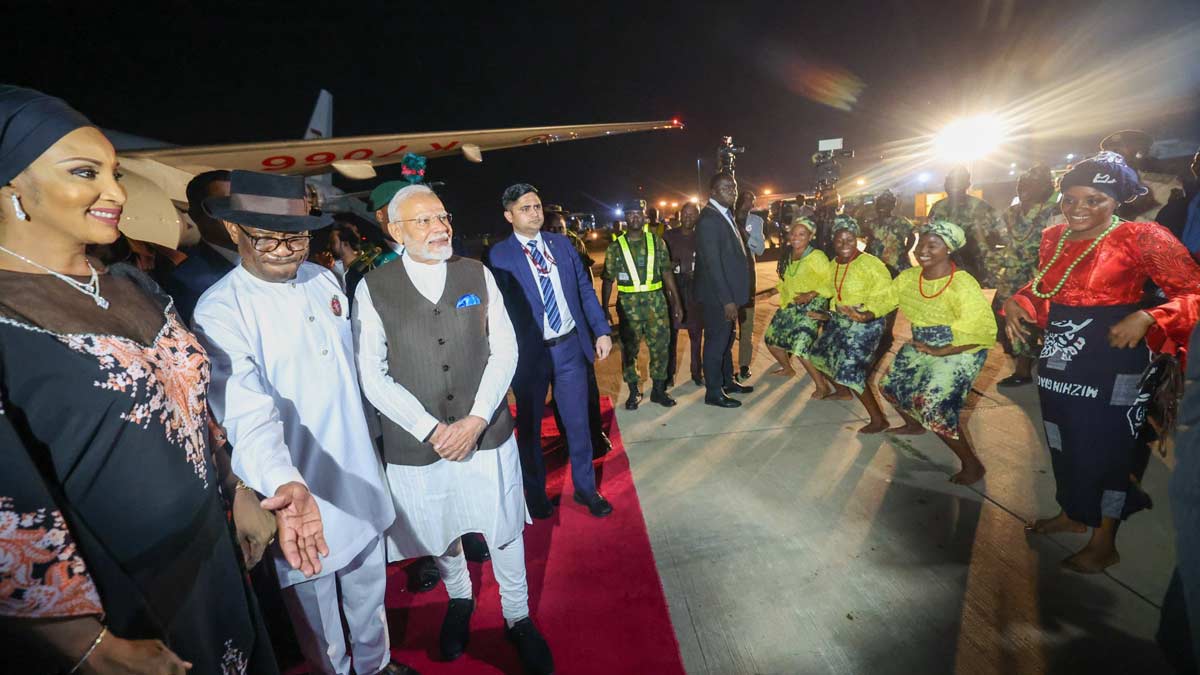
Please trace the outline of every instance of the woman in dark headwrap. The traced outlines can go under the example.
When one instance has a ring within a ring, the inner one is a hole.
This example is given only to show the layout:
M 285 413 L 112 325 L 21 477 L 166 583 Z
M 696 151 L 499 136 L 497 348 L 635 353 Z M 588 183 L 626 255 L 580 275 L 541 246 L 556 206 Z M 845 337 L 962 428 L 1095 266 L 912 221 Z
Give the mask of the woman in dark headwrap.
M 870 387 L 869 376 L 875 363 L 874 356 L 884 331 L 886 315 L 897 308 L 891 275 L 884 263 L 872 255 L 860 252 L 857 247 L 860 231 L 857 222 L 849 216 L 836 216 L 832 226 L 832 245 L 835 255 L 827 282 L 832 289 L 831 305 L 835 311 L 813 314 L 825 322 L 820 336 L 811 350 L 809 361 L 832 386 L 832 392 L 825 399 L 850 400 L 852 390 L 867 411 L 871 421 L 858 432 L 867 434 L 883 432 L 887 427 L 887 421 Z
M 969 273 L 957 269 L 949 255 L 967 243 L 965 233 L 959 226 L 944 220 L 935 220 L 923 228 L 915 251 L 920 267 L 903 271 L 893 282 L 900 310 L 912 324 L 912 341 L 902 346 L 880 384 L 881 393 L 900 413 L 906 424 L 888 431 L 899 434 L 919 434 L 930 429 L 953 451 L 962 463 L 962 470 L 951 478 L 952 482 L 969 485 L 981 479 L 985 471 L 961 427 L 960 414 L 973 383 L 986 361 L 988 349 L 994 344 L 997 330 L 995 317 L 977 281 Z
M 1153 352 L 1174 354 L 1186 348 L 1190 333 L 1200 317 L 1200 269 L 1172 233 L 1156 223 L 1125 222 L 1113 215 L 1118 206 L 1144 193 L 1136 172 L 1114 153 L 1103 152 L 1078 164 L 1061 179 L 1062 211 L 1068 222 L 1046 229 L 1041 239 L 1039 265 L 1032 281 L 1004 304 L 1006 330 L 1012 340 L 1029 339 L 1029 323 L 1043 327 L 1044 333 L 1037 378 L 1043 418 L 1057 485 L 1058 515 L 1031 523 L 1030 530 L 1041 533 L 1094 529 L 1088 545 L 1062 563 L 1077 572 L 1097 573 L 1120 560 L 1114 541 L 1121 521 L 1150 503 L 1136 482 L 1144 466 L 1153 432 L 1144 422 L 1150 395 L 1139 391 L 1139 380 Z M 1145 310 L 1138 307 L 1146 280 L 1153 280 L 1167 295 L 1168 302 Z
M 105 267 L 85 254 L 85 246 L 115 242 L 125 199 L 114 150 L 100 131 L 62 101 L 27 89 L 0 85 L 0 624 L 30 647 L 3 655 L 12 672 L 165 673 L 274 673 L 277 669 L 227 524 L 220 486 L 231 496 L 239 537 L 246 518 L 273 519 L 257 508 L 254 494 L 234 487 L 235 479 L 211 449 L 206 401 L 209 367 L 204 351 L 180 321 L 170 300 L 144 275 L 130 266 Z M 297 482 L 291 508 L 282 513 L 280 539 L 295 543 L 295 531 L 285 519 L 313 500 Z M 263 506 L 283 506 L 279 493 Z

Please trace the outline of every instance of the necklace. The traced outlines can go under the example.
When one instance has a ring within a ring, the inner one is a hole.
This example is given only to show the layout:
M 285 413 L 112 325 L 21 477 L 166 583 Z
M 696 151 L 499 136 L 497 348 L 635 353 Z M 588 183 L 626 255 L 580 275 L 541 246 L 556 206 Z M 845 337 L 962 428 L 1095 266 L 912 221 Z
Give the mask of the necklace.
M 29 264 L 63 281 L 80 292 L 92 298 L 101 309 L 108 309 L 109 301 L 100 295 L 100 289 L 99 276 L 96 270 L 89 261 L 85 259 L 91 274 L 90 280 L 86 284 L 78 281 L 68 276 L 55 271 L 31 260 L 0 245 L 0 250 Z
M 1070 227 L 1065 227 L 1053 255 L 1047 264 L 1035 274 L 1031 290 L 1036 297 L 1043 299 L 1050 299 L 1061 291 L 1074 268 L 1095 249 L 1096 249 L 1103 239 L 1119 226 L 1122 222 L 1118 217 L 1113 216 L 1111 223 L 1101 234 L 1096 237 L 1083 253 L 1074 260 L 1067 268 L 1062 277 L 1052 291 L 1045 293 L 1038 289 L 1045 275 L 1058 259 L 1063 252 L 1067 238 L 1070 233 Z
M 838 280 L 838 273 L 842 268 L 843 266 L 840 262 L 835 264 L 835 270 L 834 279 L 837 299 L 840 303 L 842 300 L 842 288 L 848 275 L 849 267 L 859 255 L 857 251 L 854 256 L 845 264 L 845 270 L 842 274 L 840 283 Z
M 919 283 L 918 285 L 921 296 L 926 299 L 932 299 L 938 297 L 948 289 L 952 282 L 957 269 L 955 264 L 951 262 L 951 271 L 948 280 L 941 290 L 939 290 L 931 295 L 927 295 L 922 287 L 925 280 L 923 275 L 924 271 L 923 268 L 919 274 Z

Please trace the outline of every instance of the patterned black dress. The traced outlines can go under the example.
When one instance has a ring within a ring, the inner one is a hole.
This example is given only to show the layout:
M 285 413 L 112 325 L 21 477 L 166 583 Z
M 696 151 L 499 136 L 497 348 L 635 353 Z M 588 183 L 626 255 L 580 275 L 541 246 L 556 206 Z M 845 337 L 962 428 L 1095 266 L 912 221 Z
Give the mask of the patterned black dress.
M 277 669 L 228 527 L 208 440 L 206 394 L 209 376 L 209 358 L 180 321 L 171 303 L 151 281 L 132 268 L 116 267 L 101 276 L 101 291 L 113 306 L 102 311 L 91 299 L 50 276 L 0 271 L 0 617 L 22 619 L 100 615 L 112 634 L 125 639 L 160 639 L 184 660 L 194 663 L 193 674 L 276 673 Z M 49 668 L 31 664 L 20 672 L 48 672 Z

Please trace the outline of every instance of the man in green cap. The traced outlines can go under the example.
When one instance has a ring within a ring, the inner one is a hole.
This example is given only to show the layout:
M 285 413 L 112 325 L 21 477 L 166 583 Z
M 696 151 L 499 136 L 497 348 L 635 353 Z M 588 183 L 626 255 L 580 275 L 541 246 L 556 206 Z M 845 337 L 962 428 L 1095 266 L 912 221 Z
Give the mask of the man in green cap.
M 963 229 L 967 237 L 967 244 L 958 252 L 964 269 L 986 287 L 993 287 L 993 282 L 986 266 L 987 253 L 991 246 L 989 242 L 994 239 L 1002 226 L 1001 220 L 995 209 L 986 202 L 966 193 L 971 184 L 971 175 L 966 167 L 961 165 L 954 168 L 947 174 L 944 185 L 947 197 L 934 204 L 928 215 L 928 221 L 947 220 Z
M 353 301 L 356 286 L 366 273 L 391 261 L 397 259 L 403 250 L 403 246 L 394 242 L 387 234 L 387 206 L 393 196 L 402 188 L 411 184 L 408 180 L 386 181 L 372 190 L 369 197 L 369 205 L 373 212 L 383 234 L 382 243 L 363 242 L 358 255 L 351 263 L 345 274 L 345 285 L 348 298 Z
M 874 214 L 864 222 L 864 232 L 868 239 L 866 251 L 882 260 L 893 277 L 912 266 L 909 256 L 909 252 L 916 240 L 913 223 L 904 217 L 894 214 L 897 204 L 897 197 L 889 190 L 885 190 L 874 199 Z
M 625 405 L 627 410 L 636 410 L 642 397 L 638 383 L 637 358 L 641 340 L 645 340 L 648 346 L 653 387 L 650 400 L 666 407 L 675 406 L 675 401 L 666 393 L 667 365 L 672 321 L 678 322 L 683 318 L 678 293 L 671 269 L 669 252 L 662 238 L 649 231 L 646 221 L 645 201 L 639 200 L 626 206 L 624 211 L 628 226 L 608 248 L 605 259 L 601 303 L 607 313 L 614 281 L 618 291 L 617 310 L 620 318 L 619 333 L 622 351 L 623 379 L 629 385 L 630 393 Z

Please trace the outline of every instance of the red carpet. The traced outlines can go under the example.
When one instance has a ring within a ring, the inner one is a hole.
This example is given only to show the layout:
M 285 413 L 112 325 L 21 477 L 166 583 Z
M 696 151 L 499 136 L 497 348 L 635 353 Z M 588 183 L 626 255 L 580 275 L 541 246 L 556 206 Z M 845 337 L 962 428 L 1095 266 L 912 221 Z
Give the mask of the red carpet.
M 536 520 L 524 530 L 532 617 L 553 650 L 558 674 L 625 673 L 668 675 L 685 673 L 653 557 L 642 512 L 609 398 L 602 399 L 602 411 L 614 449 L 595 466 L 602 493 L 614 504 L 614 514 L 598 520 L 571 499 L 573 488 L 561 449 L 561 442 L 552 415 L 547 411 L 542 433 L 547 454 L 550 495 L 562 494 L 561 506 L 550 520 Z M 514 648 L 505 640 L 497 587 L 488 564 L 470 564 L 477 601 L 468 653 L 453 663 L 437 662 L 437 639 L 447 600 L 443 586 L 421 595 L 406 591 L 407 574 L 399 565 L 391 566 L 387 600 L 394 656 L 423 673 L 522 673 Z

